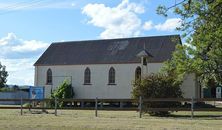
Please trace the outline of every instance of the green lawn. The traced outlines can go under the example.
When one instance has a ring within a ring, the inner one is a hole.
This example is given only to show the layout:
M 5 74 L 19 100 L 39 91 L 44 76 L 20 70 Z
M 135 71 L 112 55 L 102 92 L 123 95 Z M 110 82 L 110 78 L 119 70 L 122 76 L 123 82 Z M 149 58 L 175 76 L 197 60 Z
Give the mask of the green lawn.
M 53 111 L 49 111 L 50 114 L 31 114 L 28 110 L 24 110 L 24 115 L 20 116 L 20 110 L 0 110 L 0 130 L 10 129 L 11 130 L 51 130 L 49 129 L 58 130 L 72 130 L 70 129 L 79 130 L 124 130 L 191 130 L 189 129 L 196 130 L 222 130 L 222 112 L 195 112 L 196 117 L 192 120 L 189 118 L 190 112 L 185 112 L 173 113 L 176 114 L 172 117 L 152 117 L 147 115 L 143 115 L 141 119 L 138 117 L 138 113 L 133 111 L 98 111 L 98 117 L 94 117 L 94 111 L 86 110 L 58 110 L 58 117 L 54 116 Z M 212 115 L 210 117 L 206 115 Z

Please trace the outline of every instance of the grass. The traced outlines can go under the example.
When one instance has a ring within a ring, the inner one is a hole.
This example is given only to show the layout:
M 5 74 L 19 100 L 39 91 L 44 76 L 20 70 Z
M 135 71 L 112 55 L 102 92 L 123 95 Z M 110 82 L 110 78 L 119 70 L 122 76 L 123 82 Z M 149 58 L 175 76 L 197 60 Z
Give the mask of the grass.
M 139 118 L 139 114 L 134 111 L 98 111 L 98 117 L 94 116 L 95 112 L 88 110 L 58 110 L 58 116 L 54 116 L 53 111 L 49 111 L 49 114 L 31 114 L 28 110 L 24 110 L 24 113 L 21 117 L 20 110 L 0 110 L 0 129 L 21 130 L 52 130 L 50 129 L 57 130 L 123 130 L 183 130 L 191 130 L 189 129 L 196 130 L 222 130 L 222 112 L 195 112 L 196 117 L 192 121 L 190 117 L 190 112 L 179 112 L 175 113 L 170 117 L 152 117 L 146 114 L 141 118 Z

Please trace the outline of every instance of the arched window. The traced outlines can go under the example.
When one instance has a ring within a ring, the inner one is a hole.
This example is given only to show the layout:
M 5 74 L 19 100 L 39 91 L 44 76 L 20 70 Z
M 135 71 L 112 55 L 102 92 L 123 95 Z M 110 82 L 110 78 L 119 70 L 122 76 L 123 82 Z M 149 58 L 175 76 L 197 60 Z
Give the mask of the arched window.
M 109 71 L 109 78 L 108 76 L 109 80 L 109 84 L 115 84 L 115 70 L 112 66 Z
M 50 68 L 47 70 L 47 72 L 46 83 L 48 84 L 52 84 L 52 72 Z
M 135 71 L 135 80 L 140 80 L 141 78 L 141 67 L 138 66 Z
M 91 73 L 89 68 L 88 67 L 85 69 L 84 76 L 84 84 L 90 84 L 91 80 Z
M 143 65 L 147 65 L 147 58 L 145 57 L 143 57 Z

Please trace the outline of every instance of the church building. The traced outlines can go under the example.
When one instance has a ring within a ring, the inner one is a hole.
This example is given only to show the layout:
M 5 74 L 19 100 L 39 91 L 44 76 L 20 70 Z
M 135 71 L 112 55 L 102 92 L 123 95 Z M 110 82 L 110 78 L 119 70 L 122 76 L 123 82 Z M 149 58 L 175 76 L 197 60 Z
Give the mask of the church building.
M 65 79 L 70 81 L 75 93 L 75 98 L 88 99 L 95 99 L 96 97 L 106 99 L 110 98 L 113 99 L 127 99 L 131 98 L 132 87 L 135 80 L 149 74 L 159 72 L 164 62 L 172 58 L 172 54 L 175 49 L 176 44 L 181 44 L 181 40 L 179 35 L 168 35 L 166 36 L 138 37 L 132 38 L 110 39 L 98 40 L 76 41 L 60 42 L 52 43 L 36 62 L 34 65 L 35 67 L 35 86 L 45 86 L 45 98 L 49 97 L 52 91 L 58 87 Z M 188 75 L 181 86 L 184 98 L 189 98 L 194 97 L 199 98 L 201 94 L 194 75 Z

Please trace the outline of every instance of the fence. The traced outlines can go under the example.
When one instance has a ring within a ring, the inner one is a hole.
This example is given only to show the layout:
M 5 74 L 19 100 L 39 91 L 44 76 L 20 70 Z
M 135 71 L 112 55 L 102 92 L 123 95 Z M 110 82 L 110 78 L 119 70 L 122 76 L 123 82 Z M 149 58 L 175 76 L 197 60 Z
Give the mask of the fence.
M 216 101 L 222 102 L 222 99 L 208 98 L 156 98 L 142 99 L 141 97 L 138 99 L 97 99 L 99 98 L 93 99 L 44 99 L 38 100 L 40 99 L 22 99 L 24 98 L 18 99 L 0 99 L 1 102 L 18 101 L 20 102 L 20 106 L 0 106 L 0 109 L 20 109 L 21 111 L 21 115 L 23 115 L 23 109 L 27 109 L 31 110 L 32 109 L 36 109 L 45 110 L 50 109 L 55 111 L 54 113 L 56 117 L 57 115 L 57 110 L 95 110 L 95 115 L 97 118 L 98 114 L 99 109 L 100 110 L 129 111 L 137 111 L 139 112 L 139 116 L 141 119 L 142 115 L 142 107 L 144 103 L 151 102 L 183 102 L 190 103 L 190 107 L 177 107 L 157 108 L 146 108 L 146 110 L 151 111 L 190 111 L 191 113 L 191 118 L 193 118 L 195 110 L 196 111 L 221 111 L 222 113 L 222 107 L 208 108 L 202 108 L 198 107 L 198 108 L 195 107 L 195 103 L 200 102 L 214 102 L 214 106 Z M 38 102 L 43 105 L 36 107 L 29 106 L 25 107 L 22 105 L 25 103 L 32 103 L 34 102 Z M 58 107 L 57 103 L 62 101 L 71 103 L 69 107 Z M 45 106 L 44 104 L 47 104 L 48 102 L 52 102 L 54 103 L 54 107 Z M 107 105 L 106 107 L 105 103 L 109 103 L 108 107 Z M 109 105 L 113 103 L 116 105 Z M 87 105 L 86 103 L 90 104 L 92 105 Z M 131 105 L 126 105 L 126 104 L 130 104 Z
M 29 93 L 24 91 L 13 91 L 11 92 L 0 92 L 0 99 L 19 99 L 22 97 L 23 98 L 29 98 Z M 20 101 L 12 101 L 14 100 L 8 101 L 2 101 L 0 100 L 0 104 L 9 105 L 16 105 L 20 104 Z

